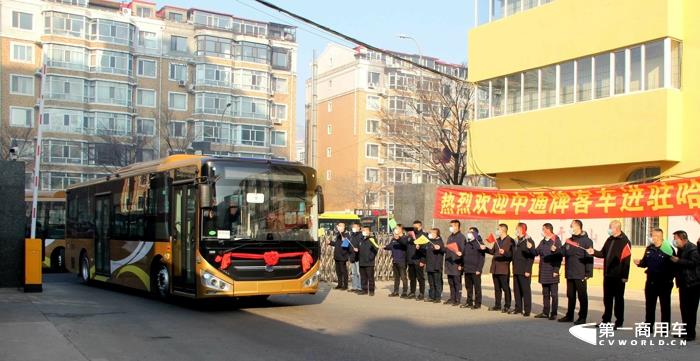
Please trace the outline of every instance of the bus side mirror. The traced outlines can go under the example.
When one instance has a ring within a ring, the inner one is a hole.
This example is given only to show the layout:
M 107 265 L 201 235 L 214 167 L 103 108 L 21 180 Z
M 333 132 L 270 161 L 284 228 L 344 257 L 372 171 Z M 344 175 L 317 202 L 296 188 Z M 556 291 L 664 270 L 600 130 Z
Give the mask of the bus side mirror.
M 325 209 L 324 201 L 324 197 L 322 188 L 319 184 L 316 188 L 317 204 L 317 208 L 318 212 L 316 213 L 320 214 L 324 213 Z
M 209 184 L 203 183 L 199 185 L 200 204 L 201 208 L 210 208 L 211 206 L 211 185 Z

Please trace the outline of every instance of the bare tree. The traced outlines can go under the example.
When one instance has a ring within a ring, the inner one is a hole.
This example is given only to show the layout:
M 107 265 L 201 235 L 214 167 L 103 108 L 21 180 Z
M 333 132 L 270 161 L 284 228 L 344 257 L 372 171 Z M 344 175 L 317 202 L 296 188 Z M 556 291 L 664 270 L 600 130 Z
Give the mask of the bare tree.
M 468 177 L 469 153 L 469 129 L 474 108 L 474 85 L 465 81 L 459 81 L 444 77 L 423 79 L 422 84 L 414 78 L 409 78 L 402 88 L 396 90 L 395 94 L 388 97 L 389 106 L 382 109 L 382 137 L 393 147 L 388 151 L 396 161 L 413 167 L 422 161 L 424 172 L 436 173 L 441 183 L 459 185 L 476 185 L 480 177 Z
M 161 147 L 165 149 L 168 154 L 183 152 L 190 147 L 195 139 L 194 129 L 185 121 L 179 121 L 175 120 L 174 113 L 164 104 L 161 108 L 161 112 L 154 112 L 154 118 L 156 119 L 159 135 L 162 142 Z M 158 151 L 160 154 L 160 149 Z
M 95 148 L 90 150 L 90 154 L 95 164 L 101 166 L 106 172 L 113 173 L 118 169 L 140 161 L 148 160 L 153 157 L 145 156 L 152 151 L 155 157 L 154 141 L 154 137 L 139 135 L 133 130 L 131 133 L 125 135 L 105 134 L 98 136 L 99 141 L 91 145 Z
M 10 148 L 16 148 L 16 155 L 20 158 L 27 159 L 31 159 L 34 154 L 34 133 L 32 128 L 24 127 L 13 127 L 3 123 L 0 127 L 0 159 L 5 160 L 10 158 Z

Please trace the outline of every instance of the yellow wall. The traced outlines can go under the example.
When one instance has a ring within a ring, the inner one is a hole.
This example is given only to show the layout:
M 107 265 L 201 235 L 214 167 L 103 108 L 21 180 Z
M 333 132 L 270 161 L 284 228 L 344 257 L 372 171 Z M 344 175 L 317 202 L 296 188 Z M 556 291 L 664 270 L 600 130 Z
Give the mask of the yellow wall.
M 551 3 L 510 16 L 475 28 L 469 32 L 469 81 L 478 81 L 551 64 L 668 36 L 681 39 L 684 29 L 684 22 L 680 21 L 682 13 L 689 14 L 689 3 L 697 0 L 556 0 Z

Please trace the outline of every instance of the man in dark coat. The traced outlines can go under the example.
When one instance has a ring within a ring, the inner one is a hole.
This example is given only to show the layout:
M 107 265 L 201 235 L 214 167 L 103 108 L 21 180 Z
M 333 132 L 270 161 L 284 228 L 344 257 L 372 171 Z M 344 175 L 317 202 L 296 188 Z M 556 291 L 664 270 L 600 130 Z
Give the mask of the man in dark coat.
M 573 322 L 577 325 L 586 323 L 588 309 L 587 280 L 593 276 L 593 259 L 586 250 L 593 247 L 593 242 L 582 228 L 582 223 L 579 219 L 571 222 L 571 238 L 565 244 L 561 251 L 565 259 L 565 268 L 567 283 L 567 292 L 568 306 L 566 315 L 558 320 L 560 322 Z M 573 320 L 577 295 L 579 303 L 579 310 L 578 319 Z
M 514 240 L 507 234 L 509 227 L 505 224 L 499 224 L 497 231 L 497 237 L 493 248 L 487 248 L 487 252 L 493 255 L 491 270 L 494 285 L 495 297 L 495 305 L 488 310 L 493 311 L 498 311 L 500 310 L 504 313 L 509 313 L 511 301 L 511 292 L 509 284 L 510 274 L 510 264 L 512 260 Z M 502 296 L 505 298 L 505 303 L 501 310 L 501 305 Z
M 388 297 L 395 297 L 399 296 L 399 287 L 402 282 L 403 285 L 401 297 L 406 299 L 408 288 L 406 270 L 406 251 L 408 243 L 408 240 L 404 233 L 401 224 L 397 224 L 393 232 L 393 237 L 390 243 L 385 246 L 383 249 L 391 251 L 392 257 L 392 264 L 394 283 L 393 291 Z
M 514 291 L 515 301 L 515 307 L 511 314 L 521 314 L 526 317 L 530 317 L 532 303 L 531 294 L 531 279 L 533 263 L 536 256 L 536 247 L 534 242 L 527 233 L 527 225 L 524 223 L 519 223 L 516 228 L 516 235 L 517 239 L 514 246 L 513 255 Z
M 543 311 L 534 318 L 547 318 L 550 320 L 556 320 L 558 309 L 558 285 L 560 281 L 559 273 L 562 260 L 561 250 L 562 246 L 561 242 L 557 236 L 553 233 L 553 227 L 551 223 L 545 223 L 542 228 L 542 232 L 543 238 L 537 248 L 537 253 L 540 257 L 539 278 L 539 282 L 542 286 L 543 304 Z
M 481 275 L 485 261 L 485 255 L 486 249 L 476 227 L 470 227 L 466 236 L 467 240 L 465 245 L 462 259 L 465 282 L 465 287 L 467 294 L 467 301 L 460 307 L 465 308 L 480 309 L 482 301 Z
M 449 229 L 451 233 L 446 243 L 445 266 L 445 272 L 448 277 L 448 283 L 450 287 L 450 299 L 446 300 L 444 304 L 455 306 L 459 305 L 461 301 L 461 285 L 462 263 L 462 259 L 466 238 L 460 231 L 461 223 L 457 220 L 451 220 Z
M 674 241 L 678 249 L 678 255 L 670 258 L 677 266 L 676 281 L 679 292 L 680 307 L 682 322 L 686 324 L 686 332 L 685 339 L 692 342 L 696 337 L 696 327 L 698 306 L 700 299 L 700 254 L 697 246 L 693 244 L 688 240 L 688 234 L 684 231 L 676 231 L 674 234 Z
M 374 296 L 375 286 L 374 272 L 375 260 L 379 248 L 380 248 L 375 238 L 371 233 L 370 227 L 364 226 L 362 230 L 358 248 L 358 261 L 361 279 L 361 292 L 358 294 L 365 295 Z
M 440 303 L 443 289 L 443 279 L 442 275 L 443 271 L 444 259 L 445 252 L 444 243 L 440 235 L 440 230 L 437 228 L 432 228 L 428 237 L 431 242 L 427 245 L 426 254 L 426 269 L 428 277 L 429 287 L 429 294 L 426 302 Z
M 610 224 L 608 232 L 610 236 L 606 241 L 600 251 L 594 250 L 592 246 L 588 251 L 589 255 L 604 259 L 604 279 L 603 283 L 604 303 L 604 312 L 602 316 L 602 323 L 610 323 L 612 318 L 614 306 L 615 322 L 614 327 L 618 328 L 622 326 L 624 321 L 624 299 L 625 285 L 628 280 L 631 260 L 631 242 L 621 230 L 621 222 L 617 220 L 612 220 Z
M 349 259 L 349 246 L 350 248 L 349 240 L 350 234 L 345 229 L 345 224 L 341 222 L 337 224 L 335 233 L 332 240 L 327 243 L 334 248 L 334 255 L 335 267 L 338 283 L 334 289 L 347 290 L 348 286 L 348 274 L 347 263 Z
M 418 300 L 423 300 L 425 293 L 425 264 L 420 261 L 425 258 L 425 245 L 415 245 L 414 241 L 422 236 L 427 237 L 427 233 L 423 230 L 422 221 L 417 220 L 412 223 L 414 230 L 411 237 L 409 237 L 407 249 L 407 256 L 408 274 L 410 289 L 408 296 L 410 298 L 414 297 Z M 420 293 L 416 294 L 416 287 L 418 283 L 418 292 Z
M 673 286 L 674 270 L 674 265 L 670 258 L 676 254 L 674 250 L 670 256 L 662 251 L 664 236 L 663 230 L 656 228 L 651 232 L 652 243 L 646 247 L 644 255 L 641 259 L 635 259 L 634 264 L 641 268 L 646 268 L 645 299 L 646 310 L 645 317 L 645 322 L 653 326 L 655 322 L 656 306 L 658 298 L 660 305 L 662 322 L 670 324 L 671 320 L 671 294 Z

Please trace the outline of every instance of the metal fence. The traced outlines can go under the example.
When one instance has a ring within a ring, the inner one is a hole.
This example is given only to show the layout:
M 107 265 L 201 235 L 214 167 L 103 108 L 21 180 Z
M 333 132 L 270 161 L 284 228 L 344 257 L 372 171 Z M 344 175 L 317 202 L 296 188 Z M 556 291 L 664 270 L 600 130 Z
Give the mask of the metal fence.
M 392 263 L 391 252 L 383 250 L 383 247 L 391 241 L 391 234 L 377 234 L 376 238 L 381 248 L 378 252 L 375 261 L 375 280 L 381 281 L 392 279 Z M 320 266 L 321 278 L 322 281 L 331 282 L 336 282 L 337 280 L 335 269 L 335 264 L 333 256 L 334 247 L 327 245 L 333 236 L 329 234 L 321 237 L 319 239 L 321 243 L 321 262 Z M 348 268 L 350 273 L 350 264 L 348 261 Z

